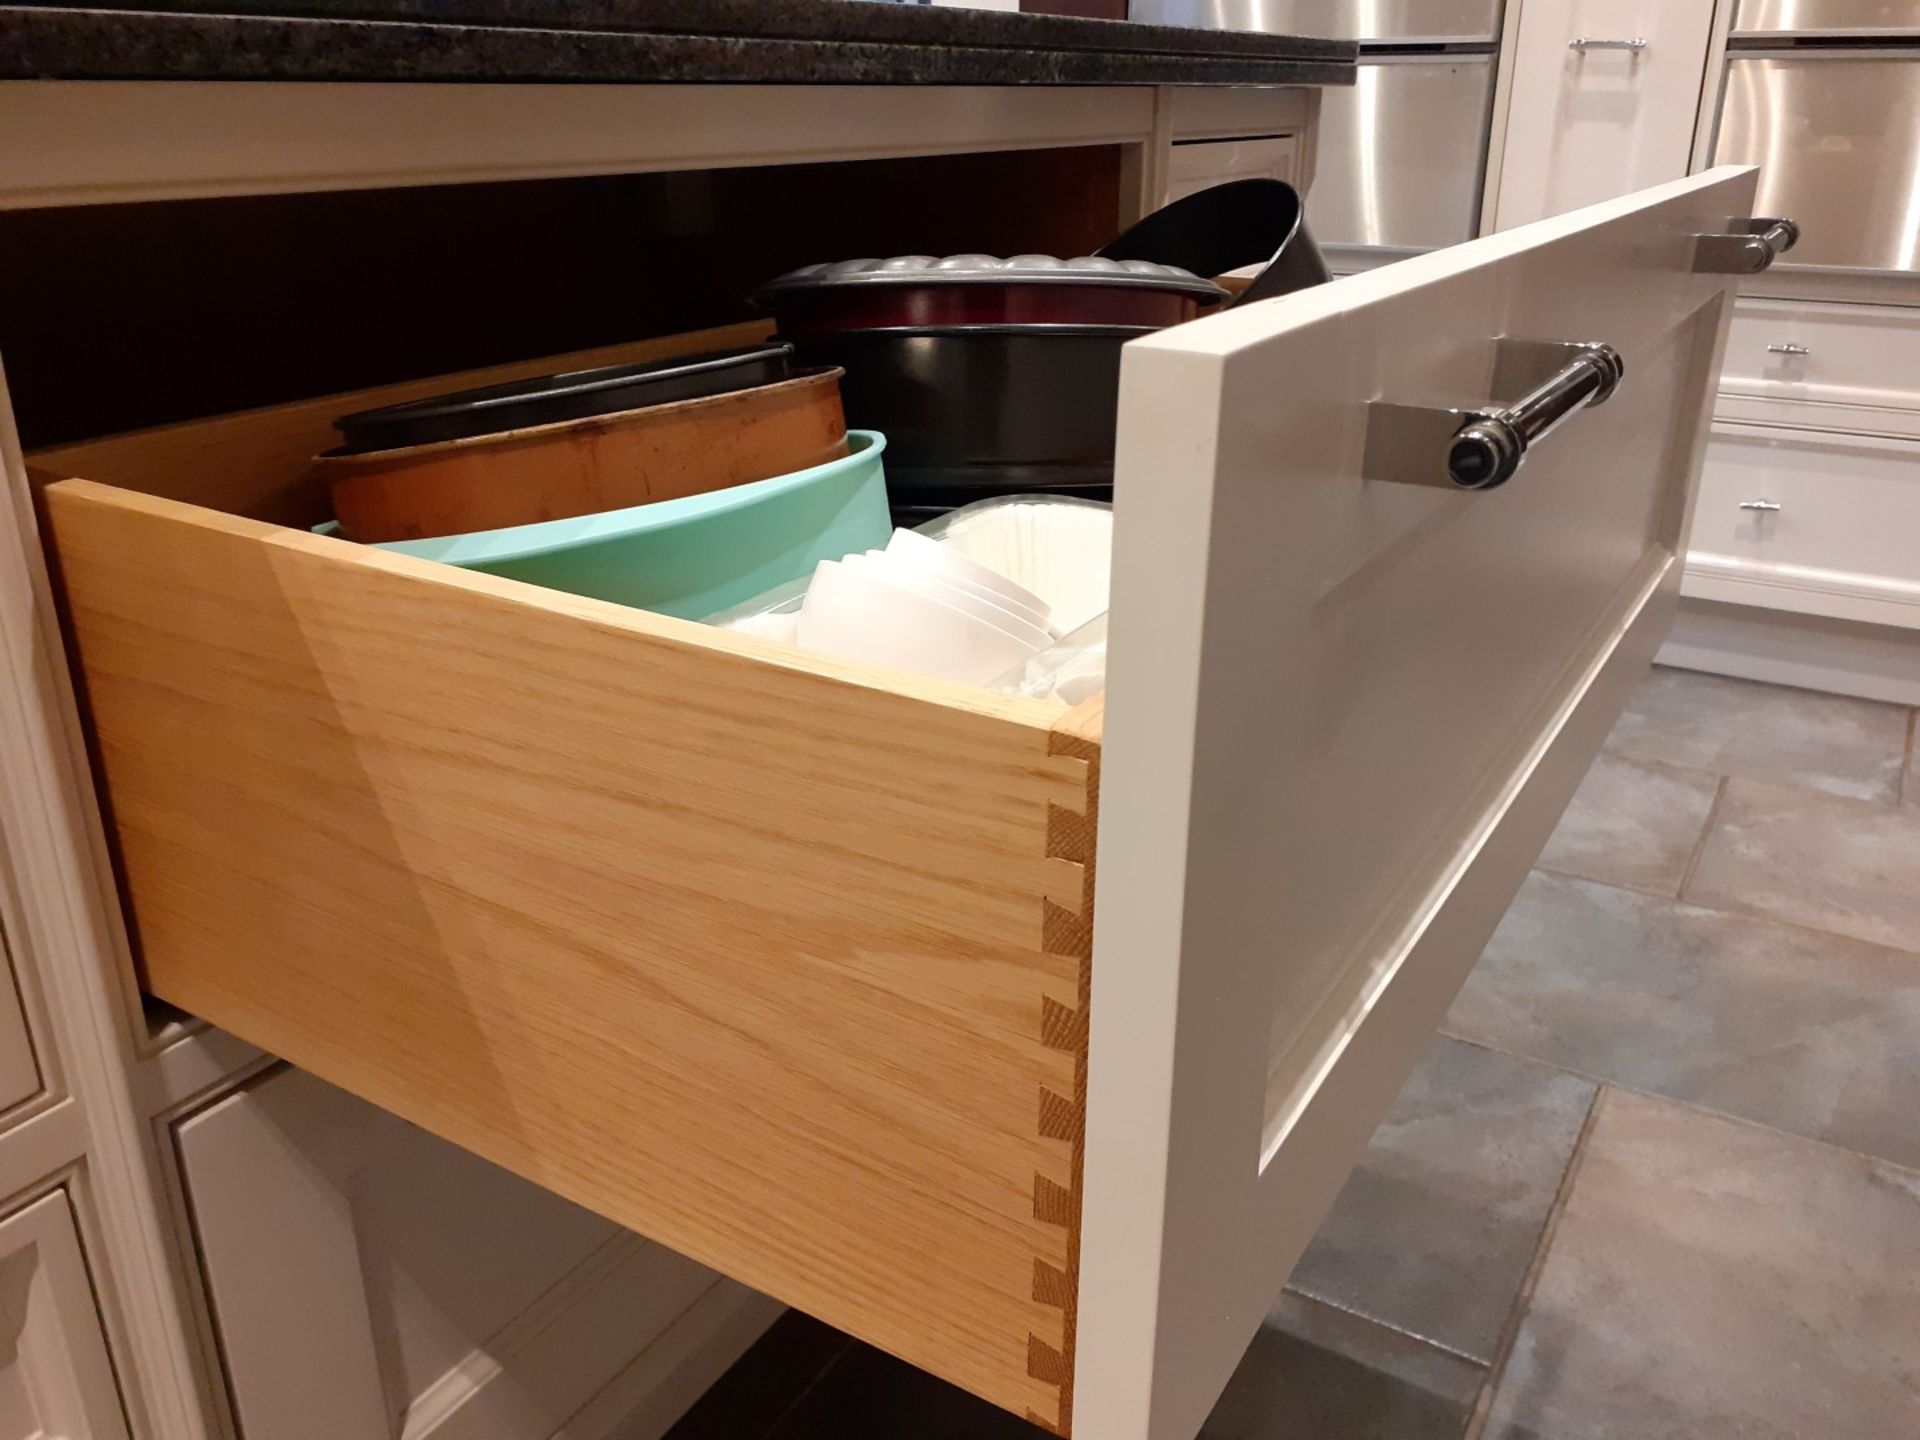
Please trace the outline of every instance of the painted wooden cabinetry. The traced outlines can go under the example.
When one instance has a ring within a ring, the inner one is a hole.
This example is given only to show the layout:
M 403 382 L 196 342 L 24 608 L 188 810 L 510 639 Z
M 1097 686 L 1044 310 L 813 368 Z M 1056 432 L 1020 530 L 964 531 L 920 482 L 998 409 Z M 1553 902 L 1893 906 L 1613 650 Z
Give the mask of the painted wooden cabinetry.
M 129 1435 L 67 1192 L 58 1189 L 0 1219 L 0 1438 L 16 1440 L 128 1440 Z
M 629 1412 L 646 1398 L 650 1349 L 670 1328 L 699 1329 L 719 1307 L 716 1275 L 301 1072 L 279 1067 L 174 1124 L 192 1228 L 240 1435 L 275 1439 L 544 1440 L 565 1426 L 568 1437 L 643 1440 Z M 730 1355 L 717 1352 L 691 1387 L 715 1377 Z
M 28 1101 L 42 1090 L 42 1081 L 21 998 L 20 983 L 5 945 L 4 937 L 0 935 L 0 1115 Z
M 1504 229 L 1614 197 L 1687 174 L 1714 23 L 1714 4 L 1701 0 L 1524 0 L 1515 47 L 1509 58 L 1510 100 L 1494 225 Z
M 1747 296 L 1736 304 L 1684 584 L 1689 599 L 1721 608 L 1716 616 L 1688 619 L 1675 660 L 1755 678 L 1810 683 L 1905 703 L 1920 697 L 1920 565 L 1909 542 L 1920 522 L 1920 309 Z
M 0 1176 L 15 1195 L 64 1193 L 100 1304 L 91 1329 L 70 1306 L 65 1338 L 38 1373 L 62 1374 L 111 1349 L 110 1383 L 88 1387 L 92 1405 L 124 1402 L 137 1440 L 226 1440 L 238 1436 L 517 1436 L 657 1434 L 778 1307 L 616 1224 L 632 1212 L 591 1215 L 549 1192 L 575 1188 L 532 1165 L 513 1176 L 142 992 L 133 956 L 148 936 L 128 936 L 89 754 L 10 407 L 0 402 L 0 450 L 9 492 L 0 516 L 0 637 L 8 664 L 0 724 L 9 928 L 33 1040 L 0 1008 Z M 1317 98 L 1308 90 L 1262 90 L 1189 96 L 1146 88 L 195 85 L 104 82 L 0 86 L 0 148 L 0 207 L 65 211 L 76 224 L 99 204 L 577 176 L 1095 147 L 1122 172 L 1118 221 L 1159 203 L 1169 184 L 1171 138 L 1255 143 L 1235 160 L 1307 179 Z M 1012 965 L 969 976 L 1005 1040 L 969 1062 L 1017 1141 L 996 1162 L 1015 1184 L 988 1204 L 1008 1256 L 1039 1233 L 1064 1273 L 1067 1228 L 1031 1212 L 1036 1170 L 1012 1164 L 1036 1153 L 1068 1189 L 1067 1142 L 1036 1133 L 1035 1092 L 995 1070 L 1011 1053 L 1071 1095 L 1072 1055 L 1030 1042 L 1035 1019 L 1000 982 L 1039 983 Z M 667 1210 L 691 1211 L 704 1197 L 680 1169 L 705 1151 L 686 1147 L 650 1182 L 639 1160 L 660 1135 L 605 1131 L 591 1159 Z M 1027 1374 L 1029 1329 L 1065 1323 L 1059 1294 L 1036 1300 L 1030 1254 L 1003 1312 L 1018 1333 L 1020 1382 L 1059 1407 L 1060 1377 Z M 1075 760 L 1043 761 L 1019 779 L 1013 843 L 1037 833 Z M 523 1131 L 530 1146 L 580 1145 L 598 1107 L 575 1096 Z M 656 1056 L 666 1087 L 626 1096 L 642 1112 L 681 1085 L 713 1083 L 690 1055 L 669 1050 Z M 878 1184 L 853 1187 L 847 1244 L 857 1251 L 898 1158 L 878 1148 Z M 236 453 L 199 451 L 181 431 L 181 471 L 250 486 Z M 706 1184 L 745 1191 L 766 1157 L 744 1146 L 722 1154 Z M 1000 872 L 1003 923 L 1024 931 L 1027 856 Z M 875 1292 L 900 1309 L 940 1310 L 938 1292 L 904 1290 L 896 1274 Z M 1046 725 L 1002 726 L 984 714 L 974 735 L 1046 745 Z M 257 461 L 297 469 L 315 441 L 303 430 Z M 859 1056 L 858 1031 L 840 1024 L 800 1044 Z M 513 1100 L 498 1087 L 475 1085 L 469 1096 L 509 1124 Z M 631 1065 L 645 1027 L 615 1035 L 601 1059 Z M 46 1410 L 73 1434 L 113 1434 L 104 1418 Z M 938 1135 L 945 1091 L 912 1121 L 916 1145 Z M 765 1087 L 731 1097 L 781 1118 Z M 1055 891 L 1060 867 L 1045 865 L 1030 898 Z M 574 644 L 596 624 L 560 616 Z M 793 1238 L 776 1218 L 762 1230 L 779 1245 Z M 813 1114 L 834 1114 L 832 1094 L 808 1099 Z M 938 1258 L 926 1232 L 899 1234 Z
M 317 449 L 336 399 L 48 454 L 45 501 L 147 980 L 154 993 L 499 1166 L 1053 1428 L 1111 1440 L 1188 1440 L 1420 1052 L 1669 623 L 1732 281 L 1693 269 L 1694 242 L 1750 203 L 1753 173 L 1730 169 L 1143 339 L 1128 349 L 1121 383 L 1110 689 L 1077 709 L 939 683 L 362 548 L 238 514 L 301 483 L 285 466 Z M 1593 375 L 1591 358 L 1522 343 L 1611 345 L 1628 379 L 1538 444 L 1501 489 L 1453 488 L 1449 407 L 1500 408 L 1554 374 Z M 325 1163 L 290 1189 L 324 1227 L 398 1152 Z M 182 1126 L 187 1178 L 233 1135 L 276 1124 L 263 1090 Z M 210 1253 L 213 1299 L 242 1294 Z M 292 1114 L 321 1092 L 284 1088 Z

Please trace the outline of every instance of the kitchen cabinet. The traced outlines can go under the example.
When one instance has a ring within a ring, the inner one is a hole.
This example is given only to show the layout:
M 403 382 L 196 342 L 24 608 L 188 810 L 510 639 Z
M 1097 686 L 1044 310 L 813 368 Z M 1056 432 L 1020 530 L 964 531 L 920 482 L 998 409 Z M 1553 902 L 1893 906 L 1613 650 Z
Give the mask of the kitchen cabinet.
M 1052 1428 L 1115 1440 L 1191 1437 L 1427 1040 L 1666 629 L 1730 306 L 1731 277 L 1695 271 L 1695 238 L 1749 212 L 1753 172 L 1729 169 L 1136 341 L 1121 380 L 1110 688 L 1075 709 L 813 656 L 747 637 L 350 545 L 285 524 L 317 503 L 298 473 L 346 404 L 339 396 L 40 455 L 46 515 L 146 982 L 153 993 L 490 1162 Z M 1532 447 L 1510 484 L 1466 491 L 1447 480 L 1459 407 L 1507 406 L 1548 377 L 1598 387 L 1590 341 L 1613 347 L 1626 378 Z M 419 385 L 359 393 L 353 404 L 403 399 Z
M 1726 45 L 1712 59 L 1695 163 L 1753 163 L 1760 167 L 1759 210 L 1805 217 L 1805 234 L 1786 262 L 1745 282 L 1733 323 L 1684 591 L 1686 599 L 1668 658 L 1675 663 L 1766 681 L 1816 686 L 1908 705 L 1920 700 L 1920 647 L 1911 568 L 1886 538 L 1912 523 L 1904 473 L 1920 435 L 1920 311 L 1914 310 L 1914 226 L 1892 176 L 1910 171 L 1919 68 L 1913 50 L 1920 14 L 1912 5 L 1741 2 L 1718 7 Z
M 0 1112 L 11 1110 L 41 1092 L 42 1081 L 20 996 L 18 977 L 13 968 L 12 956 L 4 938 L 0 936 Z
M 1503 145 L 1495 228 L 1505 229 L 1630 192 L 1687 174 L 1713 28 L 1714 6 L 1707 3 L 1674 4 L 1669 0 L 1525 0 L 1515 49 L 1508 123 Z
M 4 1346 L 0 1348 L 0 1435 L 7 1440 L 128 1440 L 128 1432 L 66 1191 L 57 1189 L 0 1220 L 0 1322 L 4 1322 Z
M 240 1436 L 276 1439 L 547 1440 L 718 1282 L 710 1272 L 305 1074 L 280 1066 L 174 1126 L 198 1255 Z M 568 1436 L 597 1433 L 575 1425 Z
M 1722 422 L 1714 426 L 1688 558 L 1687 594 L 1701 598 L 1903 628 L 1920 628 L 1920 558 L 1910 541 L 1920 523 L 1920 440 Z
M 1723 418 L 1744 421 L 1762 420 L 1795 427 L 1920 437 L 1920 313 L 1908 308 L 1743 297 L 1737 302 L 1720 386 Z
M 1910 308 L 1744 296 L 1736 302 L 1683 588 L 1690 600 L 1728 607 L 1709 633 L 1686 634 L 1678 659 L 1705 668 L 1909 702 L 1917 692 L 1910 634 L 1920 628 L 1920 573 L 1905 542 L 1920 516 L 1920 324 Z M 1832 661 L 1810 682 L 1809 669 L 1823 649 Z M 1835 631 L 1830 621 L 1856 627 L 1852 637 Z M 1809 621 L 1829 624 L 1818 636 L 1807 631 Z
M 1254 137 L 1242 139 L 1175 143 L 1170 151 L 1168 202 L 1216 185 L 1247 178 L 1291 179 L 1297 171 L 1298 145 L 1294 137 Z
M 676 32 L 699 17 L 665 0 L 631 0 L 632 29 L 532 29 L 477 13 L 456 28 L 414 14 L 402 25 L 191 5 L 101 17 L 51 6 L 0 14 L 0 117 L 0 266 L 14 282 L 1 330 L 0 461 L 10 489 L 0 528 L 0 637 L 10 661 L 0 716 L 6 859 L 23 902 L 7 926 L 33 1003 L 47 996 L 47 1103 L 19 1107 L 13 1194 L 81 1172 L 74 1198 L 134 1429 L 144 1440 L 232 1440 L 231 1368 L 213 1329 L 174 1143 L 177 1123 L 246 1082 L 267 1056 L 143 988 L 124 920 L 112 845 L 19 447 L 99 434 L 730 319 L 744 291 L 778 269 L 906 229 L 971 243 L 1057 249 L 1097 243 L 1162 198 L 1170 139 L 1262 136 L 1291 145 L 1297 181 L 1311 164 L 1316 85 L 1344 80 L 1351 47 L 1251 39 L 1251 58 L 1161 41 L 1113 54 L 1072 42 L 1129 38 L 1123 27 L 879 6 L 736 7 L 709 20 L 808 32 L 721 42 Z M 711 1288 L 568 1424 L 582 1434 L 656 1434 L 771 1320 L 774 1302 L 731 1283 Z M 253 500 L 195 492 L 209 506 L 267 514 L 252 486 L 272 472 L 296 494 L 313 434 L 283 434 L 289 451 L 179 453 L 181 471 L 253 492 Z M 389 1354 L 364 1304 L 360 1332 L 303 1327 L 317 1356 Z M 661 285 L 646 245 L 693 257 L 686 284 Z M 953 28 L 1015 26 L 1010 45 L 954 45 Z M 252 1365 L 247 1403 L 270 1403 L 277 1383 Z M 557 291 L 531 278 L 533 249 L 566 277 Z M 847 25 L 881 25 L 893 39 L 846 44 Z M 309 1242 L 297 1223 L 272 1233 L 285 1253 Z M 924 206 L 886 204 L 889 195 L 932 192 Z M 449 280 L 448 267 L 481 275 L 479 290 Z M 79 354 L 55 342 L 59 331 L 88 336 Z M 443 307 L 420 323 L 412 297 Z

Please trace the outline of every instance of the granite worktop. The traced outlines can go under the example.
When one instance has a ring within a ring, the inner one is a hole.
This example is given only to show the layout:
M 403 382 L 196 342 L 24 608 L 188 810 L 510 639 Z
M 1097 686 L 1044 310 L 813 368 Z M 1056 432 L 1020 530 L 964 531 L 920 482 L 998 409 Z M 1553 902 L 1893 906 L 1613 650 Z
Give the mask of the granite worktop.
M 1335 85 L 1352 83 L 1355 47 L 1346 42 L 859 0 L 160 0 L 137 4 L 0 4 L 0 78 L 659 83 L 1038 85 Z

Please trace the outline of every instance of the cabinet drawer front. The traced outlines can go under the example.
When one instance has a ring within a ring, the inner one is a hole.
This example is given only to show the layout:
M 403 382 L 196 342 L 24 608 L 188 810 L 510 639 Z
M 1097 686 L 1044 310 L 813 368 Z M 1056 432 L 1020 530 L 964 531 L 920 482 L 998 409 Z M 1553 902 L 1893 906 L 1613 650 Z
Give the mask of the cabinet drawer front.
M 1512 68 L 1513 86 L 1500 175 L 1496 226 L 1503 229 L 1686 175 L 1712 23 L 1711 5 L 1674 5 L 1665 0 L 1615 0 L 1603 5 L 1536 2 L 1523 10 Z
M 1149 337 L 1128 347 L 1122 374 L 1110 669 L 1102 766 L 1074 1426 L 1104 1440 L 1187 1440 L 1199 1425 L 1501 915 L 1669 624 L 1731 296 L 1727 279 L 1692 271 L 1693 237 L 1748 211 L 1753 172 L 1727 169 Z M 1484 406 L 1493 395 L 1496 339 L 1608 342 L 1626 364 L 1619 390 L 1542 440 L 1504 488 L 1468 493 L 1383 478 L 1444 479 L 1448 427 L 1410 460 L 1375 403 Z
M 1920 442 L 1723 424 L 1713 429 L 1689 543 L 1688 594 L 1910 627 L 1920 623 L 1920 560 L 1911 539 L 1920 529 Z
M 249 1437 L 350 1436 L 360 1440 L 445 1440 L 484 1435 L 491 1440 L 547 1440 L 715 1281 L 711 1273 L 294 1069 L 279 1067 L 175 1124 L 174 1131 L 198 1260 L 239 1431 Z
M 1744 299 L 1736 304 L 1723 371 L 1721 390 L 1729 394 L 1775 400 L 1920 410 L 1920 312 L 1890 307 Z
M 1173 147 L 1169 167 L 1169 201 L 1233 180 L 1258 177 L 1291 180 L 1297 165 L 1297 142 L 1290 136 L 1277 137 L 1207 141 L 1177 144 Z
M 0 1425 L 8 1435 L 61 1437 L 65 1440 L 128 1440 L 128 1431 L 67 1192 L 58 1190 L 0 1219 L 0 1283 L 6 1284 L 9 1345 L 0 1360 Z

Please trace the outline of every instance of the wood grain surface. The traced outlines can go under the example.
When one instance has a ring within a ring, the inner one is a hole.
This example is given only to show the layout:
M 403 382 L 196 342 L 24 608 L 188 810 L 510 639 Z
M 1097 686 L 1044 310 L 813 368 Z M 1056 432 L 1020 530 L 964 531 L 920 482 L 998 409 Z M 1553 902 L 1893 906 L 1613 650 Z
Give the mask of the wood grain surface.
M 1099 708 L 1079 711 L 817 658 L 696 626 L 76 479 L 48 486 L 45 501 L 146 981 L 154 993 L 454 1142 L 1010 1409 L 1063 1430 L 1072 1357 L 1086 1046 L 1093 770 L 1099 760 Z M 97 450 L 112 474 L 179 489 L 230 440 L 259 467 L 308 421 L 294 414 L 183 427 L 164 461 Z

